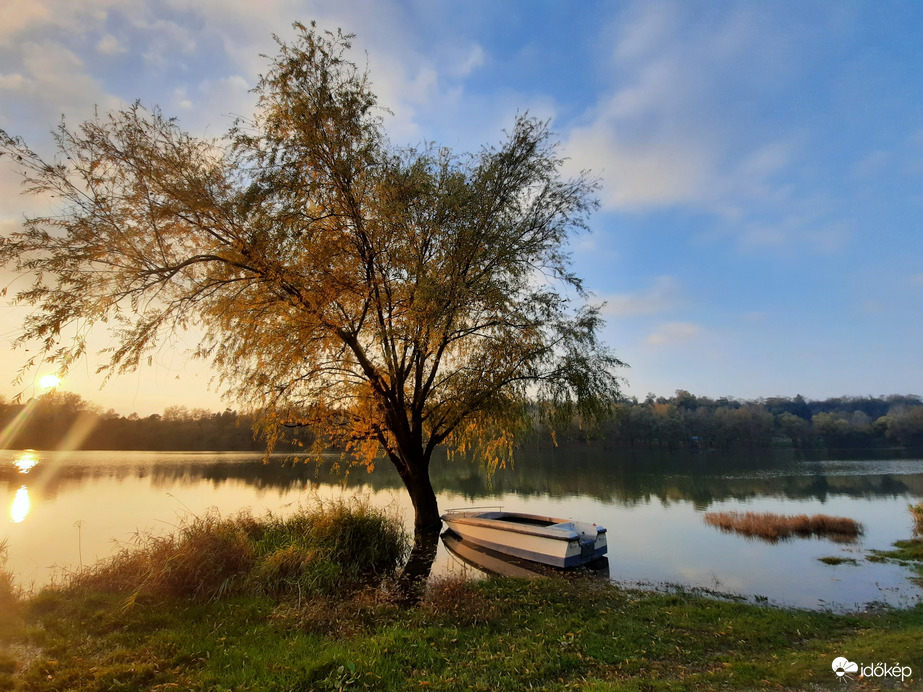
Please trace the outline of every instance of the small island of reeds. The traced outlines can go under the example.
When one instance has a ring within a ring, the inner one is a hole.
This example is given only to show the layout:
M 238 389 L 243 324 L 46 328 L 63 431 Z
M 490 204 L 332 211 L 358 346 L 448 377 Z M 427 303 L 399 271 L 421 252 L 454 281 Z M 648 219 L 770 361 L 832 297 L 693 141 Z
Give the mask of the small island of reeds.
M 771 513 L 764 513 L 727 511 L 706 513 L 704 518 L 706 523 L 727 532 L 731 532 L 771 542 L 797 537 L 824 537 L 839 542 L 848 542 L 856 540 L 863 531 L 862 525 L 853 519 L 820 514 L 810 515 L 783 515 Z
M 914 525 L 914 534 L 918 536 L 923 536 L 923 500 L 915 505 L 908 505 L 908 511 L 910 512 Z

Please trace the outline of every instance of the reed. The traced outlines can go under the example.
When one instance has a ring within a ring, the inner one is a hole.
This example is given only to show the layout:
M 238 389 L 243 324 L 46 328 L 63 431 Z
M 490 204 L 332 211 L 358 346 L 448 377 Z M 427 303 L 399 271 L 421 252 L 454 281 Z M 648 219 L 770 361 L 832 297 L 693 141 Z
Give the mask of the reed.
M 228 595 L 333 594 L 352 591 L 392 572 L 407 553 L 409 540 L 399 521 L 359 501 L 320 503 L 284 518 L 269 514 L 259 520 L 246 511 L 227 519 L 214 512 L 185 521 L 176 531 L 166 535 L 138 534 L 132 542 L 111 558 L 71 576 L 67 588 L 131 593 L 130 602 L 142 595 L 212 600 Z
M 923 500 L 915 505 L 908 505 L 908 510 L 913 518 L 914 526 L 913 528 L 915 536 L 923 536 Z
M 863 531 L 862 525 L 849 518 L 818 514 L 812 516 L 804 515 L 781 515 L 772 513 L 732 512 L 710 512 L 705 515 L 705 522 L 727 532 L 732 532 L 772 542 L 793 537 L 807 537 L 814 536 L 830 538 L 837 541 L 847 542 L 855 540 Z
M 12 573 L 6 566 L 8 558 L 8 539 L 4 538 L 0 543 L 0 616 L 6 616 L 16 606 L 20 592 L 16 586 L 14 577 Z

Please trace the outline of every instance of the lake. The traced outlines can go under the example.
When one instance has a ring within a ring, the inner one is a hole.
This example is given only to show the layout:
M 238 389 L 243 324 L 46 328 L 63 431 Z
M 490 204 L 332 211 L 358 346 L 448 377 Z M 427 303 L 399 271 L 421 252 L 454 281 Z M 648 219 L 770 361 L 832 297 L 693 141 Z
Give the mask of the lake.
M 442 510 L 475 505 L 593 521 L 608 528 L 610 579 L 621 584 L 735 594 L 748 599 L 801 607 L 858 611 L 870 604 L 913 605 L 923 594 L 910 568 L 865 560 L 871 549 L 889 549 L 894 541 L 911 537 L 912 525 L 906 505 L 923 500 L 923 460 L 902 458 L 798 460 L 792 452 L 754 454 L 637 452 L 580 448 L 552 450 L 525 449 L 518 452 L 516 463 L 489 476 L 473 462 L 434 460 L 432 475 Z M 0 450 L 0 494 L 4 515 L 0 528 L 0 541 L 8 541 L 8 564 L 21 584 L 39 586 L 52 582 L 56 576 L 107 556 L 141 532 L 169 530 L 191 514 L 200 515 L 214 508 L 226 516 L 248 508 L 257 516 L 268 511 L 283 515 L 316 498 L 330 499 L 357 494 L 399 515 L 412 528 L 412 508 L 396 474 L 385 460 L 371 473 L 355 468 L 345 477 L 311 464 L 287 464 L 281 455 L 264 464 L 259 453 L 57 452 Z M 865 530 L 858 542 L 845 544 L 814 538 L 768 543 L 722 532 L 704 523 L 706 510 L 766 511 L 787 514 L 828 514 L 850 517 L 862 523 Z M 433 574 L 473 573 L 440 544 Z M 821 557 L 840 557 L 852 560 L 838 565 L 824 564 Z

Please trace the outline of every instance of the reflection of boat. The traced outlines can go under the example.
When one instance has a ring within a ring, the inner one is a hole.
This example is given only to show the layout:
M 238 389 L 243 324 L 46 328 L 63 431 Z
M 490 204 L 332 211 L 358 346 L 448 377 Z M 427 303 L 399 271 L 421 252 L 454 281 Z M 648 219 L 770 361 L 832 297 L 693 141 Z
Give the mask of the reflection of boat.
M 605 528 L 588 523 L 535 515 L 500 511 L 463 510 L 449 512 L 441 517 L 451 530 L 468 542 L 506 554 L 558 567 L 571 567 L 587 563 L 605 554 L 607 546 Z
M 531 578 L 561 574 L 558 569 L 536 562 L 518 558 L 475 545 L 462 539 L 450 529 L 442 533 L 443 542 L 448 551 L 462 562 L 486 573 L 510 577 Z M 601 557 L 587 565 L 595 576 L 609 578 L 608 558 Z

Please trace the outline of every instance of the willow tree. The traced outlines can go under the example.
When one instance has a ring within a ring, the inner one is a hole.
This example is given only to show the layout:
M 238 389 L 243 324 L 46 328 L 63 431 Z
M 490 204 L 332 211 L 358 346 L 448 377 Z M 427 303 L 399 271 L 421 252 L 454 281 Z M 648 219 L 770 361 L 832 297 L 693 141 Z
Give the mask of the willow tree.
M 439 444 L 476 449 L 495 462 L 508 452 L 514 432 L 537 412 L 558 417 L 597 415 L 617 392 L 616 359 L 598 339 L 601 318 L 570 267 L 568 237 L 583 227 L 595 205 L 595 183 L 585 176 L 566 178 L 548 125 L 521 115 L 500 144 L 463 157 L 434 146 L 399 148 L 389 144 L 367 73 L 350 61 L 350 36 L 296 24 L 296 40 L 283 43 L 254 90 L 258 102 L 252 119 L 238 121 L 224 138 L 206 141 L 186 134 L 175 121 L 139 104 L 54 132 L 58 152 L 50 163 L 4 132 L 1 149 L 19 164 L 27 193 L 53 196 L 54 213 L 26 219 L 21 230 L 1 240 L 0 261 L 34 280 L 16 299 L 33 307 L 20 340 L 42 342 L 42 357 L 65 369 L 85 353 L 89 328 L 104 322 L 114 343 L 99 371 L 107 376 L 135 369 L 170 334 L 196 327 L 204 336 L 193 355 L 211 360 L 224 392 L 243 406 L 259 410 L 270 448 L 283 426 L 306 425 L 314 431 L 317 449 L 338 444 L 368 465 L 384 453 L 397 469 L 412 499 L 418 531 L 439 526 L 437 502 L 429 477 L 430 458 Z

